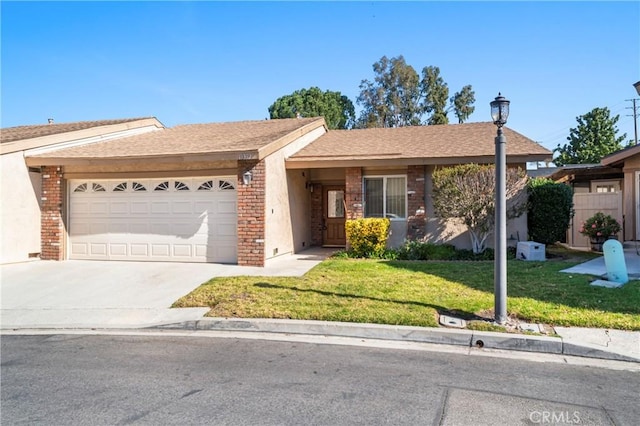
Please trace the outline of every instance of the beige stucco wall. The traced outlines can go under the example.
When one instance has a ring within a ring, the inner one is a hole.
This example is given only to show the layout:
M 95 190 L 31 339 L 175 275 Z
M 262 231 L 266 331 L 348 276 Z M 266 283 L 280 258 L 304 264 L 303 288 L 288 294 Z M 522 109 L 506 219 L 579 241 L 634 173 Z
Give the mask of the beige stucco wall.
M 466 226 L 456 219 L 441 219 L 436 217 L 433 205 L 432 192 L 432 174 L 435 168 L 434 166 L 427 166 L 427 176 L 425 181 L 427 186 L 426 194 L 427 194 L 426 210 L 427 220 L 427 227 L 426 238 L 429 242 L 452 244 L 460 249 L 472 249 L 471 238 Z M 508 221 L 507 224 L 507 231 L 508 245 L 513 246 L 517 245 L 517 240 L 524 241 L 528 241 L 527 218 L 526 211 L 522 216 Z M 492 233 L 488 238 L 487 243 L 487 247 L 494 247 L 494 237 Z
M 280 150 L 265 158 L 266 178 L 265 193 L 265 260 L 285 254 L 297 252 L 309 246 L 311 239 L 311 195 L 305 184 L 310 180 L 309 172 L 305 170 L 291 170 L 287 172 L 285 165 L 285 159 L 327 132 L 324 127 L 320 127 L 299 138 Z
M 41 177 L 40 173 L 29 172 L 24 160 L 23 152 L 17 152 L 0 156 L 0 210 L 1 214 L 0 233 L 1 238 L 0 255 L 0 264 L 27 261 L 30 253 L 39 253 L 41 249 L 40 228 L 40 212 L 39 201 L 41 190 Z

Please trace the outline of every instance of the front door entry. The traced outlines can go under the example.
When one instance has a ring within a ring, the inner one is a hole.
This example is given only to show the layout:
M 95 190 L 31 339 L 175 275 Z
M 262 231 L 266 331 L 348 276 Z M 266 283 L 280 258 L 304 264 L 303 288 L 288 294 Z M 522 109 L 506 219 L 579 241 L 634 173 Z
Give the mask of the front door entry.
M 346 207 L 344 194 L 345 190 L 345 186 L 325 186 L 323 189 L 323 246 L 345 246 L 346 242 L 345 229 Z

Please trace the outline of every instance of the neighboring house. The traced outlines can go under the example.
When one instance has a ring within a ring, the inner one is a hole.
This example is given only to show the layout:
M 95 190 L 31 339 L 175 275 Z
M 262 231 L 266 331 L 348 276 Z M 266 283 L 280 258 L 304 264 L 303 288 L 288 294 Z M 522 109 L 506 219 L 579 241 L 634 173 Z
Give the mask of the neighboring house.
M 55 124 L 50 119 L 49 124 L 16 127 L 0 129 L 0 198 L 1 212 L 0 233 L 1 237 L 0 250 L 0 263 L 21 262 L 41 255 L 41 203 L 48 194 L 42 192 L 42 175 L 40 166 L 26 166 L 25 157 L 61 148 L 75 146 L 129 136 L 161 129 L 165 127 L 155 118 L 133 118 L 135 119 L 111 120 Z
M 622 205 L 622 189 L 623 173 L 620 168 L 605 166 L 601 164 L 572 164 L 556 168 L 549 177 L 557 182 L 564 183 L 571 186 L 573 190 L 573 205 L 574 213 L 564 241 L 573 247 L 580 248 L 590 247 L 590 239 L 579 232 L 583 223 L 594 214 L 599 211 L 612 216 L 622 224 L 624 220 Z
M 576 213 L 568 233 L 567 243 L 576 247 L 589 247 L 588 238 L 579 234 L 578 230 L 583 221 L 599 210 L 614 217 L 623 225 L 623 232 L 617 237 L 622 241 L 640 240 L 640 145 L 635 145 L 621 150 L 604 157 L 600 164 L 588 164 L 568 165 L 558 168 L 550 177 L 556 181 L 570 184 L 574 190 L 574 206 Z
M 622 185 L 623 199 L 624 231 L 623 235 L 624 241 L 640 240 L 640 145 L 634 145 L 604 157 L 601 161 L 602 165 L 605 166 L 622 169 L 624 175 Z
M 23 152 L 23 168 L 42 172 L 41 259 L 149 260 L 233 263 L 260 266 L 277 256 L 298 252 L 310 246 L 345 246 L 344 222 L 347 218 L 370 217 L 390 217 L 392 222 L 392 245 L 398 245 L 406 238 L 422 238 L 469 247 L 469 238 L 465 229 L 454 223 L 435 218 L 430 198 L 431 174 L 436 167 L 470 162 L 493 163 L 495 126 L 490 123 L 478 123 L 386 129 L 328 130 L 323 118 L 291 119 L 184 125 L 144 134 L 62 148 L 45 152 Z M 525 168 L 526 162 L 549 160 L 552 152 L 506 127 L 508 165 Z M 526 240 L 526 217 L 510 223 L 510 233 Z M 31 247 L 22 254 L 23 259 L 35 251 Z M 37 187 L 27 195 L 37 197 Z M 6 193 L 3 186 L 3 218 Z M 3 147 L 5 132 L 14 129 L 2 129 Z

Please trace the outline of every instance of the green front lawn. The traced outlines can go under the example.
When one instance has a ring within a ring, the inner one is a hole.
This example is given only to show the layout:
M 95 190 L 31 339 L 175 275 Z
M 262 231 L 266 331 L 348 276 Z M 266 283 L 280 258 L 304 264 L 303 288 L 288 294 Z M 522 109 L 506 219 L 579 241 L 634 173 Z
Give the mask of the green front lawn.
M 494 301 L 493 284 L 493 261 L 458 262 L 371 260 L 361 260 L 332 258 L 325 261 L 300 278 L 263 277 L 238 277 L 213 279 L 176 302 L 172 307 L 211 307 L 208 317 L 281 318 L 391 324 L 436 327 L 438 323 L 437 314 L 448 314 L 471 320 L 484 318 L 491 319 Z M 640 330 L 640 281 L 633 281 L 618 289 L 612 289 L 590 286 L 591 276 L 558 272 L 580 262 L 558 259 L 541 262 L 528 262 L 512 260 L 508 261 L 508 314 L 522 321 L 556 325 Z

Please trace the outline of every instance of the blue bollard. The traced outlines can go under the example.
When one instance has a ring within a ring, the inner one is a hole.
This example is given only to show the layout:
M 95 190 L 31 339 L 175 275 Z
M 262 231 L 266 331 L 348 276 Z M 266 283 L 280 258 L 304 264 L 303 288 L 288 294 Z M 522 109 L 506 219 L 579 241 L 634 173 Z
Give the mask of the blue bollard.
M 608 239 L 603 245 L 604 259 L 607 272 L 607 280 L 613 282 L 625 284 L 629 281 L 627 269 L 624 257 L 623 245 L 618 241 L 614 239 Z

